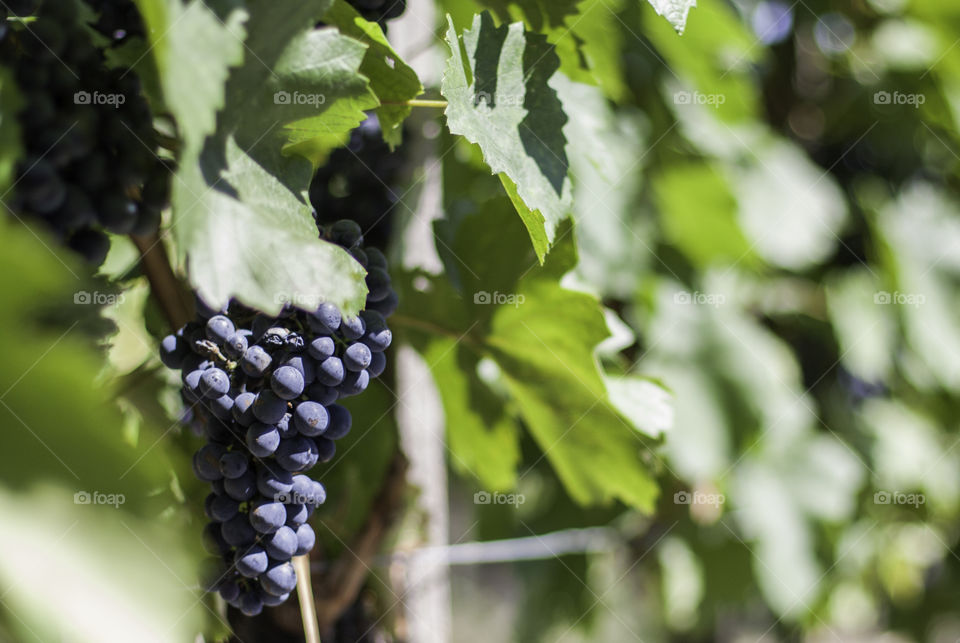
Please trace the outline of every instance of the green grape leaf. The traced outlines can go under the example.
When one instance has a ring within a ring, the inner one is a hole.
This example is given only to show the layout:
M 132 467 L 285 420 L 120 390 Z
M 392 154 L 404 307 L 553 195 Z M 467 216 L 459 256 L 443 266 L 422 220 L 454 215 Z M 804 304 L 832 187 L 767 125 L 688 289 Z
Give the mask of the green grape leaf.
M 175 210 L 180 216 L 176 226 L 179 244 L 189 249 L 188 266 L 195 285 L 205 300 L 213 305 L 223 303 L 233 296 L 265 312 L 277 312 L 284 304 L 294 303 L 306 308 L 314 307 L 323 301 L 331 301 L 350 315 L 362 309 L 367 291 L 362 267 L 341 248 L 319 239 L 310 208 L 276 176 L 250 155 L 231 137 L 226 140 L 220 154 L 206 153 L 201 165 L 182 169 L 180 175 L 182 190 L 175 191 Z M 302 186 L 306 187 L 310 168 L 305 160 L 276 158 L 272 164 L 275 168 L 284 162 L 301 167 L 285 170 L 288 176 L 298 172 L 303 175 Z
M 505 460 L 486 476 L 503 475 L 515 454 L 509 445 L 511 436 L 503 400 L 519 416 L 559 476 L 571 497 L 581 504 L 605 503 L 615 499 L 644 511 L 651 511 L 658 489 L 641 457 L 647 445 L 635 426 L 613 405 L 593 351 L 609 334 L 601 304 L 592 296 L 563 288 L 558 281 L 576 265 L 576 253 L 568 224 L 561 230 L 548 260 L 543 266 L 525 240 L 527 233 L 503 197 L 482 205 L 479 212 L 461 217 L 454 230 L 446 229 L 443 236 L 450 240 L 450 252 L 460 264 L 461 292 L 421 274 L 409 282 L 428 280 L 423 289 L 405 285 L 401 307 L 394 324 L 418 347 L 429 346 L 423 353 L 437 365 L 434 374 L 450 417 L 470 416 L 475 426 L 451 427 L 450 444 L 475 445 Z M 499 374 L 486 380 L 477 375 L 479 361 L 492 362 Z M 454 366 L 464 372 L 457 377 L 450 373 Z M 441 353 L 453 345 L 456 355 Z
M 759 262 L 756 254 L 740 228 L 737 216 L 738 205 L 726 179 L 718 168 L 704 162 L 669 165 L 652 183 L 665 238 L 701 269 L 709 267 L 711 263 L 742 264 L 746 267 Z
M 361 73 L 369 79 L 371 88 L 381 102 L 376 111 L 384 138 L 391 146 L 401 144 L 402 130 L 400 126 L 410 113 L 412 108 L 404 103 L 422 94 L 423 88 L 415 71 L 392 48 L 379 25 L 365 20 L 345 0 L 335 0 L 334 5 L 323 17 L 326 22 L 337 27 L 341 33 L 366 44 L 367 49 L 360 67 Z
M 550 42 L 554 44 L 561 61 L 561 71 L 574 81 L 596 85 L 601 88 L 606 96 L 616 101 L 627 99 L 629 90 L 624 79 L 625 70 L 623 66 L 624 26 L 619 14 L 626 0 L 584 0 L 580 5 L 580 14 L 568 19 L 565 24 L 552 30 L 547 34 Z
M 221 305 L 233 296 L 260 310 L 275 312 L 288 302 L 308 308 L 329 300 L 351 315 L 362 307 L 366 292 L 363 268 L 343 250 L 319 239 L 306 194 L 313 169 L 308 159 L 283 153 L 285 143 L 347 133 L 364 118 L 364 110 L 378 104 L 359 68 L 367 47 L 331 28 L 316 30 L 314 25 L 329 6 L 329 2 L 278 5 L 262 0 L 247 3 L 249 17 L 243 64 L 232 70 L 224 91 L 224 107 L 216 120 L 216 132 L 207 132 L 198 150 L 188 144 L 182 152 L 172 194 L 174 236 L 194 286 L 211 305 Z
M 563 128 L 567 121 L 561 102 L 549 82 L 560 62 L 544 36 L 525 31 L 522 22 L 496 27 L 491 14 L 485 12 L 475 18 L 472 28 L 464 33 L 462 44 L 450 20 L 446 40 L 451 49 L 440 90 L 449 102 L 446 112 L 449 130 L 478 145 L 490 170 L 499 175 L 526 225 L 540 261 L 544 260 L 561 221 L 570 216 L 572 207 L 571 184 Z
M 688 15 L 691 8 L 697 7 L 697 0 L 648 0 L 649 4 L 655 9 L 658 14 L 664 17 L 677 33 L 682 35 L 685 29 Z
M 760 92 L 754 78 L 755 65 L 759 64 L 764 50 L 757 46 L 756 38 L 740 19 L 735 9 L 721 3 L 705 3 L 698 11 L 697 17 L 683 37 L 679 38 L 670 26 L 659 20 L 645 20 L 642 25 L 643 33 L 680 81 L 670 84 L 670 93 L 666 98 L 679 113 L 707 109 L 727 122 L 742 122 L 761 117 Z
M 205 137 L 215 130 L 217 112 L 224 106 L 224 87 L 230 68 L 240 64 L 244 57 L 243 41 L 245 35 L 242 25 L 247 17 L 247 12 L 238 8 L 221 17 L 199 0 L 184 4 L 178 0 L 136 0 L 148 34 L 149 52 L 155 63 L 165 105 L 176 119 L 184 146 L 183 155 L 188 158 L 194 153 L 198 153 Z

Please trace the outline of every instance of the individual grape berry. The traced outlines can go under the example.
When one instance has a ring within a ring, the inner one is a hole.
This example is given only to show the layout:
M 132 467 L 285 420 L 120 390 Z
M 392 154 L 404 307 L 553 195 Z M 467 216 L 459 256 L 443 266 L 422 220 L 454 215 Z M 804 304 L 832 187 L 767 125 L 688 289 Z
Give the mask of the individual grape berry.
M 310 513 L 306 505 L 301 503 L 291 504 L 286 505 L 287 517 L 286 524 L 294 529 L 308 520 Z
M 240 364 L 243 371 L 248 375 L 252 377 L 260 377 L 264 375 L 269 367 L 272 360 L 268 352 L 258 345 L 254 345 L 245 351 L 241 359 Z
M 275 426 L 257 422 L 250 426 L 246 434 L 246 444 L 251 454 L 259 458 L 267 457 L 276 452 L 281 442 L 280 434 Z
M 270 557 L 276 560 L 287 560 L 294 556 L 299 549 L 299 539 L 296 531 L 288 525 L 283 525 L 262 540 L 263 545 Z
M 241 513 L 235 516 L 221 525 L 221 534 L 223 538 L 230 546 L 237 547 L 247 547 L 253 544 L 256 538 L 257 534 L 254 528 L 247 519 L 247 516 Z
M 313 360 L 302 356 L 295 356 L 286 360 L 283 365 L 296 369 L 300 374 L 303 379 L 304 385 L 310 385 L 315 379 L 315 368 Z
M 265 572 L 268 566 L 268 555 L 266 550 L 256 545 L 246 550 L 236 561 L 235 566 L 237 571 L 246 578 L 254 578 Z
M 232 411 L 232 415 L 236 422 L 241 426 L 248 426 L 255 421 L 252 411 L 252 406 L 256 398 L 256 394 L 249 392 L 244 392 L 237 396 L 234 401 L 234 405 Z
M 258 532 L 266 534 L 272 533 L 284 525 L 286 518 L 286 510 L 283 504 L 279 502 L 265 502 L 256 506 L 249 514 L 250 523 Z
M 344 318 L 341 323 L 341 332 L 348 340 L 355 340 L 360 338 L 364 335 L 366 328 L 364 321 L 360 316 L 350 318 Z
M 241 587 L 236 581 L 230 580 L 221 584 L 218 591 L 224 600 L 229 603 L 238 599 L 241 593 Z
M 227 317 L 223 315 L 216 315 L 207 320 L 206 328 L 206 335 L 209 340 L 213 341 L 219 345 L 224 345 L 227 341 L 235 332 L 235 327 L 232 321 Z
M 292 366 L 281 366 L 274 371 L 271 377 L 271 388 L 278 397 L 283 400 L 292 400 L 298 397 L 302 394 L 304 387 L 304 378 L 301 372 Z
M 225 522 L 236 516 L 239 512 L 239 503 L 228 496 L 224 495 L 215 495 L 213 502 L 211 504 L 211 519 L 220 522 Z
M 229 391 L 230 383 L 228 375 L 219 368 L 213 367 L 204 371 L 200 379 L 199 385 L 201 393 L 208 399 L 214 399 L 224 395 Z
M 335 442 L 331 439 L 324 437 L 314 439 L 314 453 L 316 453 L 316 460 L 314 460 L 314 465 L 317 461 L 322 462 L 329 462 L 334 457 L 336 450 Z
M 343 382 L 338 386 L 338 390 L 341 397 L 357 395 L 365 391 L 369 383 L 370 376 L 366 369 L 358 372 L 354 371 L 346 373 Z
M 319 363 L 316 373 L 316 380 L 322 384 L 328 386 L 338 386 L 343 380 L 345 372 L 342 360 L 337 357 L 330 357 Z
M 334 341 L 331 337 L 319 337 L 311 342 L 308 352 L 311 358 L 321 362 L 329 357 L 333 356 L 336 347 Z
M 277 606 L 282 604 L 289 599 L 290 593 L 286 593 L 279 596 L 275 596 L 265 592 L 260 592 L 260 598 L 265 606 Z
M 311 437 L 322 435 L 328 426 L 329 416 L 327 410 L 322 404 L 310 401 L 306 401 L 299 404 L 295 409 L 294 418 L 295 425 L 298 431 L 304 436 Z
M 247 334 L 240 332 L 235 332 L 226 339 L 224 346 L 224 351 L 229 358 L 236 359 L 241 358 L 248 349 L 248 338 Z
M 277 499 L 292 493 L 293 489 L 293 477 L 291 473 L 279 467 L 273 467 L 269 469 L 263 467 L 258 471 L 257 478 L 257 488 L 261 495 L 266 498 Z
M 252 411 L 255 418 L 265 424 L 270 424 L 274 425 L 282 419 L 287 409 L 287 403 L 270 390 L 260 391 L 252 406 Z
M 300 437 L 282 441 L 277 450 L 275 456 L 278 463 L 286 470 L 292 472 L 296 472 L 306 470 L 316 463 L 317 451 L 315 444 L 310 440 Z
M 352 422 L 352 417 L 348 409 L 338 404 L 333 404 L 326 408 L 329 416 L 329 422 L 324 436 L 330 439 L 335 440 L 343 438 L 349 433 Z
M 347 370 L 357 372 L 362 371 L 369 367 L 372 357 L 372 353 L 369 347 L 362 343 L 356 343 L 349 346 L 344 352 L 342 361 Z
M 245 616 L 252 617 L 259 615 L 263 611 L 264 604 L 260 594 L 254 591 L 249 591 L 241 594 L 239 601 L 239 609 Z
M 238 478 L 248 471 L 249 464 L 249 460 L 246 455 L 238 451 L 233 451 L 224 454 L 220 459 L 220 470 L 224 478 L 231 479 Z
M 256 475 L 249 470 L 237 478 L 224 480 L 224 491 L 230 497 L 241 502 L 249 500 L 254 497 L 256 490 Z
M 376 378 L 380 376 L 386 368 L 387 360 L 385 354 L 381 352 L 376 352 L 372 355 L 370 364 L 367 370 L 371 378 Z
M 291 592 L 296 586 L 296 573 L 293 567 L 290 563 L 280 563 L 272 566 L 263 574 L 259 578 L 260 584 L 264 591 L 275 596 L 279 596 Z
M 305 523 L 299 526 L 296 531 L 296 536 L 298 544 L 295 555 L 303 555 L 311 551 L 315 543 L 315 534 L 310 525 Z
M 164 365 L 172 369 L 179 369 L 184 359 L 189 351 L 189 349 L 179 336 L 173 335 L 168 335 L 161 342 L 160 358 Z

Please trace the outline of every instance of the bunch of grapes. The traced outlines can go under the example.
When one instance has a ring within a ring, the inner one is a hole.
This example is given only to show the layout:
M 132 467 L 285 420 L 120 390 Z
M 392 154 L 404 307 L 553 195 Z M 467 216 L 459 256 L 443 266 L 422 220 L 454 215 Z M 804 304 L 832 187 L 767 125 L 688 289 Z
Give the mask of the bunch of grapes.
M 385 23 L 389 20 L 397 18 L 403 14 L 406 8 L 406 0 L 347 0 L 350 5 L 354 7 L 366 20 L 379 23 L 385 27 Z
M 366 236 L 379 244 L 385 243 L 389 236 L 392 219 L 391 215 L 398 199 L 399 191 L 396 187 L 404 166 L 404 157 L 401 151 L 392 151 L 383 139 L 379 123 L 376 115 L 371 115 L 353 131 L 348 146 L 334 150 L 327 163 L 316 172 L 310 187 L 309 194 L 312 205 L 322 218 L 318 223 L 323 224 L 350 216 L 358 221 L 366 232 Z
M 19 29 L 7 28 L 0 33 L 0 65 L 10 68 L 24 100 L 18 118 L 25 155 L 18 166 L 13 196 L 5 205 L 19 217 L 43 221 L 52 232 L 94 264 L 102 263 L 110 244 L 104 231 L 120 234 L 148 234 L 155 230 L 169 196 L 171 169 L 155 155 L 155 140 L 150 109 L 143 97 L 138 77 L 128 70 L 107 68 L 102 54 L 79 23 L 75 3 L 57 0 L 43 3 L 32 21 L 18 23 Z
M 131 37 L 143 36 L 145 32 L 140 14 L 133 0 L 86 0 L 87 4 L 97 13 L 97 20 L 93 26 L 98 31 L 115 42 L 120 43 Z
M 361 230 L 354 221 L 341 221 L 323 229 L 323 237 L 347 249 L 368 271 L 366 309 L 356 317 L 344 317 L 336 306 L 326 302 L 310 312 L 287 305 L 278 317 L 270 317 L 232 301 L 225 310 L 213 311 L 201 305 L 197 320 L 161 341 L 161 359 L 167 367 L 182 370 L 182 398 L 190 406 L 191 424 L 205 435 L 207 442 L 195 455 L 193 465 L 196 476 L 212 485 L 204 507 L 210 521 L 205 530 L 205 548 L 220 559 L 209 587 L 247 615 L 256 615 L 265 606 L 282 604 L 296 585 L 296 574 L 290 558 L 310 552 L 316 537 L 307 520 L 327 495 L 323 486 L 303 473 L 334 456 L 336 440 L 345 436 L 351 428 L 351 414 L 336 400 L 364 392 L 371 378 L 381 375 L 386 365 L 385 351 L 393 337 L 384 319 L 397 307 L 384 255 L 374 248 L 364 249 Z

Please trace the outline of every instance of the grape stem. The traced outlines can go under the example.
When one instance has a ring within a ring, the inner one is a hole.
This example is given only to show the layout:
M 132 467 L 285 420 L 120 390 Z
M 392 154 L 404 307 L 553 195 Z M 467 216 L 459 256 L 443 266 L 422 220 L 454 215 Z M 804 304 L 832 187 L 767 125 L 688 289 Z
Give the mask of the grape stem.
M 149 281 L 151 291 L 172 329 L 179 329 L 191 319 L 192 310 L 184 291 L 172 268 L 163 243 L 158 233 L 147 236 L 130 236 L 140 253 L 142 268 Z
M 308 554 L 294 557 L 293 561 L 297 576 L 297 591 L 303 627 L 305 643 L 321 643 L 318 626 L 316 608 L 313 594 L 309 558 Z
M 400 105 L 412 107 L 445 108 L 448 106 L 448 102 L 444 100 L 415 99 L 404 101 L 393 102 L 385 101 L 381 103 L 384 105 Z

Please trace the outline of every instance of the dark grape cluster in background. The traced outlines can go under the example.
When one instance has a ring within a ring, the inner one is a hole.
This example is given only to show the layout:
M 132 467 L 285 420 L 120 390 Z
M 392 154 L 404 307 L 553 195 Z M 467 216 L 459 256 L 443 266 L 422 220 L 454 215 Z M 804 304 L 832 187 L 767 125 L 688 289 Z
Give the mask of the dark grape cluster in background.
M 24 102 L 17 117 L 24 151 L 11 199 L 5 203 L 15 215 L 42 221 L 53 233 L 96 265 L 102 262 L 110 245 L 105 232 L 148 234 L 156 229 L 169 195 L 170 169 L 156 157 L 151 110 L 142 95 L 138 76 L 126 69 L 107 69 L 102 52 L 92 42 L 89 33 L 78 22 L 76 4 L 61 0 L 42 2 L 33 20 L 15 23 L 2 22 L 4 28 L 0 36 L 0 65 L 11 70 Z M 0 17 L 6 18 L 6 9 L 0 7 Z
M 347 2 L 363 16 L 368 21 L 380 23 L 382 27 L 386 28 L 386 22 L 393 19 L 397 18 L 403 14 L 406 8 L 406 0 L 347 0 Z
M 234 301 L 223 311 L 199 310 L 198 319 L 162 341 L 161 358 L 166 366 L 182 371 L 182 396 L 189 409 L 190 423 L 206 437 L 206 443 L 194 456 L 195 475 L 212 485 L 204 507 L 210 522 L 205 531 L 205 546 L 218 559 L 209 587 L 248 616 L 284 601 L 297 584 L 291 557 L 309 552 L 316 538 L 307 520 L 327 495 L 322 485 L 303 474 L 317 463 L 329 461 L 335 453 L 335 442 L 351 429 L 351 414 L 337 400 L 364 392 L 371 378 L 380 376 L 386 365 L 385 351 L 393 338 L 385 320 L 397 306 L 384 255 L 374 248 L 364 249 L 361 230 L 354 221 L 341 221 L 322 229 L 322 237 L 347 249 L 367 269 L 369 293 L 365 309 L 358 317 L 345 318 L 335 305 L 325 303 L 310 312 L 288 305 L 278 317 L 265 316 Z
M 145 32 L 140 14 L 133 0 L 84 0 L 97 14 L 97 19 L 93 26 L 100 33 L 118 43 L 122 42 L 131 37 L 144 36 Z
M 383 139 L 377 116 L 371 114 L 351 135 L 348 145 L 333 151 L 327 163 L 319 168 L 312 181 L 309 192 L 311 203 L 319 216 L 318 223 L 322 225 L 344 218 L 354 219 L 362 226 L 367 239 L 376 245 L 385 245 L 389 237 L 393 210 L 396 206 L 400 192 L 398 188 L 404 165 L 404 154 L 399 150 L 392 151 Z

